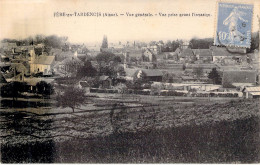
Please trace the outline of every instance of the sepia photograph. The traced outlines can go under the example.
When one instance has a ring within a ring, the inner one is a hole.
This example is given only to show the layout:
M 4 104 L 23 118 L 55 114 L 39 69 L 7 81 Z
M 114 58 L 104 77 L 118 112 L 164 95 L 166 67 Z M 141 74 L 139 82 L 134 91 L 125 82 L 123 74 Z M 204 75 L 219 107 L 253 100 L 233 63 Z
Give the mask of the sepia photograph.
M 0 150 L 0 163 L 93 163 L 129 163 L 133 164 L 154 163 L 215 163 L 241 164 L 248 163 L 260 163 L 260 58 L 259 54 L 260 0 L 141 0 L 66 0 L 0 0 Z

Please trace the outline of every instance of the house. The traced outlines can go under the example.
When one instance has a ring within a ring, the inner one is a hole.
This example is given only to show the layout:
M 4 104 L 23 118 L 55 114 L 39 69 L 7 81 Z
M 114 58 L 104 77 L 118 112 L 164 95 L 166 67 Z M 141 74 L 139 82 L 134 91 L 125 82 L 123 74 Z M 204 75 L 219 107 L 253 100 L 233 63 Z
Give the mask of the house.
M 178 54 L 175 52 L 164 52 L 159 55 L 157 57 L 161 59 L 170 59 L 176 61 L 180 60 L 178 58 Z
M 87 48 L 89 51 L 87 54 L 90 56 L 94 57 L 98 55 L 100 52 L 100 46 L 95 45 L 93 46 L 87 46 Z
M 84 89 L 84 90 L 86 93 L 90 93 L 90 91 L 91 85 L 86 81 L 79 81 L 79 86 L 78 84 L 79 88 Z
M 54 79 L 52 78 L 42 78 L 30 77 L 26 78 L 28 77 L 24 77 L 23 82 L 27 82 L 26 83 L 28 87 L 31 91 L 36 92 L 36 87 L 37 83 L 39 83 L 41 81 L 45 81 L 47 83 L 53 83 L 54 81 Z
M 27 52 L 31 52 L 31 50 L 34 50 L 34 46 L 30 45 L 28 46 L 19 46 L 19 49 L 22 51 Z
M 17 44 L 15 43 L 3 42 L 5 43 L 0 43 L 0 48 L 3 48 L 5 50 L 10 51 L 14 48 L 17 48 Z
M 145 59 L 142 60 L 152 62 L 156 61 L 156 59 L 155 55 L 150 49 L 146 49 L 143 54 Z
M 45 75 L 52 75 L 53 73 L 53 69 L 55 58 L 55 56 L 51 56 L 41 55 L 41 56 L 33 58 L 32 56 L 32 60 L 30 62 L 30 71 L 31 75 L 33 73 L 35 73 L 33 74 L 42 72 L 44 76 Z
M 134 77 L 135 72 L 136 74 L 137 69 L 131 68 L 126 68 L 124 69 L 126 73 L 125 79 L 127 80 L 131 80 L 132 81 Z
M 195 68 L 196 69 L 201 68 L 204 73 L 209 73 L 211 72 L 213 68 L 218 68 L 215 64 L 211 63 L 205 63 L 201 64 L 187 64 L 186 66 L 186 70 L 190 72 L 193 72 Z
M 107 48 L 100 48 L 100 52 L 108 52 L 112 53 L 116 55 L 122 55 L 124 50 L 123 48 L 118 48 L 111 47 Z
M 180 47 L 182 49 L 187 49 L 191 46 L 190 45 L 189 41 L 179 41 Z
M 100 85 L 101 88 L 107 88 L 105 89 L 110 88 L 111 88 L 112 84 L 112 79 L 108 76 L 102 75 L 104 76 L 101 76 L 99 77 Z
M 205 83 L 209 80 L 208 79 L 207 77 L 203 77 L 199 78 L 199 79 L 193 76 L 187 76 L 183 75 L 185 76 L 181 76 L 182 82 L 185 83 L 196 83 L 194 84 L 201 83 Z
M 59 56 L 62 52 L 62 50 L 60 49 L 55 48 L 51 48 L 50 52 L 48 53 L 52 56 Z
M 227 58 L 222 59 L 221 63 L 225 65 L 236 65 L 237 63 L 237 61 L 233 58 L 229 57 L 225 57 Z
M 255 86 L 256 82 L 256 71 L 250 70 L 232 70 L 228 71 L 224 71 L 223 74 L 222 83 L 223 87 L 227 88 L 232 87 L 238 87 L 242 88 L 248 86 Z
M 238 62 L 242 62 L 244 60 L 245 56 L 245 54 L 240 52 L 240 49 L 239 51 L 235 51 L 237 50 L 233 48 L 219 47 L 211 46 L 210 48 L 212 51 L 213 62 L 221 62 L 221 60 L 227 57 L 230 57 L 234 59 Z
M 0 62 L 1 64 L 5 64 L 10 62 L 10 56 L 9 58 L 6 54 L 0 53 Z
M 245 87 L 242 91 L 244 94 L 246 98 L 260 98 L 260 86 L 255 86 L 253 87 Z
M 11 65 L 9 69 L 9 71 L 14 71 L 16 73 L 29 74 L 29 67 L 27 67 L 22 63 L 11 63 Z
M 231 57 L 232 55 L 231 56 L 230 52 L 226 51 L 225 48 L 219 47 L 217 47 L 213 49 L 212 52 L 213 62 L 221 62 L 221 60 L 227 57 Z
M 54 67 L 53 67 L 56 73 L 65 75 L 66 76 L 72 76 L 74 75 L 70 75 L 76 72 L 80 67 L 84 65 L 82 60 L 81 62 L 81 60 L 76 57 L 78 56 L 74 56 L 72 57 L 68 57 L 62 61 L 61 62 L 57 62 Z
M 129 55 L 129 59 L 127 59 L 127 62 L 129 62 L 131 58 L 134 58 L 138 60 L 138 59 L 142 58 L 142 50 L 141 49 L 131 48 L 125 48 L 124 52 L 128 57 Z
M 65 51 L 67 52 L 61 51 L 58 49 L 54 50 L 50 53 L 50 55 L 55 56 L 55 61 L 62 61 L 67 58 L 69 57 L 73 57 L 74 55 L 74 53 L 70 51 Z
M 161 53 L 162 51 L 162 45 L 160 44 L 161 45 L 157 44 L 152 44 L 154 45 L 150 45 L 147 47 L 153 54 L 157 55 Z
M 180 56 L 180 55 L 182 51 L 183 50 L 179 47 L 174 51 L 178 56 L 179 58 Z
M 195 61 L 195 57 L 191 48 L 186 48 L 188 49 L 179 49 L 182 51 L 179 53 L 179 57 L 180 61 Z
M 25 77 L 23 73 L 18 73 L 20 74 L 15 74 L 12 78 L 8 79 L 5 79 L 9 82 L 15 81 L 24 82 L 24 79 Z
M 138 78 L 142 78 L 147 81 L 152 81 L 161 82 L 162 80 L 163 74 L 160 70 L 156 69 L 139 69 L 141 70 L 137 70 L 134 75 L 135 75 L 135 78 L 140 79 Z
M 209 62 L 213 61 L 212 52 L 210 49 L 192 49 L 193 52 L 197 59 L 202 61 L 205 62 Z

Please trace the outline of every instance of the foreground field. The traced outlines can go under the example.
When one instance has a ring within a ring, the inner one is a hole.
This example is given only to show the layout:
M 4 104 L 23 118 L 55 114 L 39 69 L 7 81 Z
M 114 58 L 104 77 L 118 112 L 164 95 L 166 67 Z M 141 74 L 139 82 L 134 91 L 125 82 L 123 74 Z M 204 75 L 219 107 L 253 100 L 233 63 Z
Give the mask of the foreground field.
M 81 163 L 85 162 L 100 163 L 125 163 L 129 162 L 136 163 L 153 163 L 158 162 L 171 163 L 188 162 L 192 163 L 233 162 L 259 162 L 260 139 L 259 134 L 259 100 L 234 100 L 222 102 L 204 100 L 206 104 L 194 102 L 188 104 L 184 104 L 185 101 L 178 102 L 174 102 L 168 98 L 157 98 L 157 102 L 151 103 L 148 98 L 142 97 L 138 102 L 143 104 L 136 104 L 127 102 L 125 97 L 125 103 L 121 100 L 119 105 L 115 98 L 105 101 L 101 98 L 93 100 L 93 104 L 101 106 L 94 111 L 78 110 L 74 113 L 52 113 L 40 114 L 20 112 L 15 112 L 1 111 L 1 140 L 2 162 L 52 162 L 61 163 L 76 162 Z M 163 104 L 160 99 L 166 100 Z

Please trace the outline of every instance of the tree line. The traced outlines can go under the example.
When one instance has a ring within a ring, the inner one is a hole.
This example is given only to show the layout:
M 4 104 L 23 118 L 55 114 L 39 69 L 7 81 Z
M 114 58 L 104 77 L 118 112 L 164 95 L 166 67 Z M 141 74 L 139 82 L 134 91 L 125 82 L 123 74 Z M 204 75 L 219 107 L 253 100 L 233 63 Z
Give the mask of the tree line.
M 60 36 L 54 35 L 47 36 L 43 35 L 34 35 L 36 36 L 32 36 L 22 39 L 10 39 L 6 38 L 1 41 L 2 42 L 16 43 L 17 46 L 26 46 L 38 44 L 42 44 L 42 43 L 46 46 L 44 47 L 60 48 L 66 43 L 68 42 L 68 37 L 64 36 L 58 37 Z

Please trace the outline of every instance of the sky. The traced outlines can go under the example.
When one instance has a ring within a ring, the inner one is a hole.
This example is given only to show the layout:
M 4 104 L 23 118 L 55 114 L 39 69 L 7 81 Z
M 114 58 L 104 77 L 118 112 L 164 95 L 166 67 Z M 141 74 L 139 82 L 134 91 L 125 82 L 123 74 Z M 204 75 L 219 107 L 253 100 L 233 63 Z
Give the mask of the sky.
M 112 0 L 108 1 L 102 0 L 66 0 L 68 1 L 57 0 L 0 0 L 0 39 L 7 38 L 11 38 L 20 39 L 38 34 L 49 35 L 68 36 L 70 42 L 81 43 L 88 43 L 101 42 L 104 34 L 107 36 L 109 42 L 128 41 L 133 41 L 170 40 L 181 39 L 188 40 L 194 37 L 203 38 L 214 37 L 215 28 L 217 13 L 217 1 L 201 0 L 150 0 Z M 121 13 L 125 14 L 124 16 L 114 17 L 54 17 L 54 12 L 64 12 L 68 13 L 81 12 Z M 257 16 L 260 12 L 260 1 L 256 0 L 230 0 L 227 2 L 242 3 L 249 3 L 254 4 L 254 10 L 252 32 L 258 31 L 259 27 Z M 173 13 L 177 14 L 200 13 L 210 14 L 210 17 L 166 17 L 160 17 L 159 13 L 169 14 Z M 158 15 L 153 17 L 127 17 L 125 12 L 134 13 L 149 13 Z

